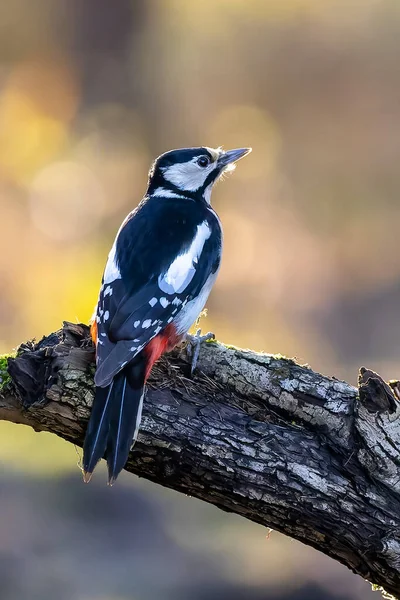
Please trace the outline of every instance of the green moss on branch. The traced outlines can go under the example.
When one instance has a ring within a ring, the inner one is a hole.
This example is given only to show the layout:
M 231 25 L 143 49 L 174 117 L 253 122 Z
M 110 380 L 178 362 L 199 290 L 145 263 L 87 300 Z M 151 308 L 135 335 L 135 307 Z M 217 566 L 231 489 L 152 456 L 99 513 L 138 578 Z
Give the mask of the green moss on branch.
M 14 352 L 9 354 L 0 355 L 0 393 L 4 392 L 11 384 L 11 380 L 10 376 L 8 372 L 8 359 L 16 356 Z

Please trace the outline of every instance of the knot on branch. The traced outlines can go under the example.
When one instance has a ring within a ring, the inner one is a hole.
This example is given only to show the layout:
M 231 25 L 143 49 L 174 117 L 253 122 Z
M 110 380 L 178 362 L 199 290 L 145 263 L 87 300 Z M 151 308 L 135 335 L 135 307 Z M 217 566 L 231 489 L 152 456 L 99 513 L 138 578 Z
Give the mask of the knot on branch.
M 382 377 L 372 370 L 361 367 L 359 371 L 358 384 L 360 401 L 370 413 L 386 412 L 395 413 L 398 403 L 393 393 L 391 388 L 382 378 Z
M 358 458 L 363 467 L 367 470 L 372 477 L 397 493 L 400 493 L 400 469 L 398 457 L 398 450 L 400 446 L 400 428 L 399 409 L 400 405 L 391 388 L 378 374 L 371 370 L 361 366 L 359 376 L 359 401 L 357 406 L 355 426 L 360 438 L 359 443 Z
M 60 399 L 58 380 L 60 371 L 64 369 L 75 369 L 84 372 L 94 360 L 94 348 L 91 342 L 89 329 L 86 325 L 64 322 L 62 329 L 48 336 L 44 337 L 37 343 L 33 341 L 21 345 L 18 349 L 16 358 L 8 358 L 8 370 L 13 385 L 17 391 L 24 408 L 28 408 L 35 404 L 44 404 L 53 399 Z
M 387 562 L 395 569 L 400 572 L 400 532 L 392 532 L 386 536 L 382 540 L 382 553 L 386 558 Z

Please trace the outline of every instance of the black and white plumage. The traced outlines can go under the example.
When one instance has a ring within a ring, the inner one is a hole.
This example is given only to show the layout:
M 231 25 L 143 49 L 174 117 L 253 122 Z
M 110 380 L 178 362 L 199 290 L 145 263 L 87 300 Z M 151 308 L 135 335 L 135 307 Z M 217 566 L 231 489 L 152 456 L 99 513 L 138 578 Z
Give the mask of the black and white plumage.
M 251 149 L 239 149 L 226 152 L 203 147 L 170 151 L 160 156 L 150 169 L 147 193 L 136 209 L 129 214 L 121 226 L 108 257 L 92 328 L 92 336 L 96 344 L 95 397 L 84 445 L 83 469 L 85 482 L 89 480 L 98 461 L 104 454 L 107 460 L 110 485 L 114 481 L 124 466 L 131 447 L 136 439 L 141 417 L 145 382 L 154 363 L 162 353 L 171 349 L 184 337 L 203 309 L 218 272 L 222 248 L 222 232 L 219 219 L 210 204 L 211 189 L 218 177 L 238 160 L 248 153 Z

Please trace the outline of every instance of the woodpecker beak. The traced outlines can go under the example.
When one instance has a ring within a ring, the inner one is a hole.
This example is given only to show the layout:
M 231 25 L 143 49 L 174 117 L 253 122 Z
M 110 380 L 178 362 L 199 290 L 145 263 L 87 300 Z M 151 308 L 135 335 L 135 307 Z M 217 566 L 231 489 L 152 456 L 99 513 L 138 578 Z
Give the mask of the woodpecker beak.
M 252 151 L 252 148 L 241 148 L 239 149 L 235 149 L 228 151 L 222 153 L 218 160 L 218 166 L 224 167 L 233 163 L 234 163 L 248 154 Z

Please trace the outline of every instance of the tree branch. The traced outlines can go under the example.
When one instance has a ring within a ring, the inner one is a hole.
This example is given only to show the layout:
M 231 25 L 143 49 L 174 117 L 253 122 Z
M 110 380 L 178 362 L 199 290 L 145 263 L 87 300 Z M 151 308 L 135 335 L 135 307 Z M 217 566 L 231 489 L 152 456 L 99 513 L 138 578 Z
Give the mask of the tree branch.
M 314 547 L 344 564 L 358 574 L 400 599 L 400 425 L 397 381 L 387 386 L 375 372 L 361 368 L 359 390 L 346 383 L 323 376 L 286 358 L 245 351 L 215 343 L 208 343 L 201 349 L 198 375 L 190 380 L 188 362 L 181 348 L 157 363 L 150 380 L 139 438 L 127 464 L 127 470 L 168 487 L 199 498 L 281 532 Z M 29 425 L 38 431 L 49 431 L 81 446 L 93 395 L 94 355 L 86 326 L 66 323 L 63 330 L 44 339 L 38 344 L 29 343 L 20 347 L 17 358 L 9 358 L 8 372 L 12 381 L 6 381 L 0 389 L 0 419 Z

